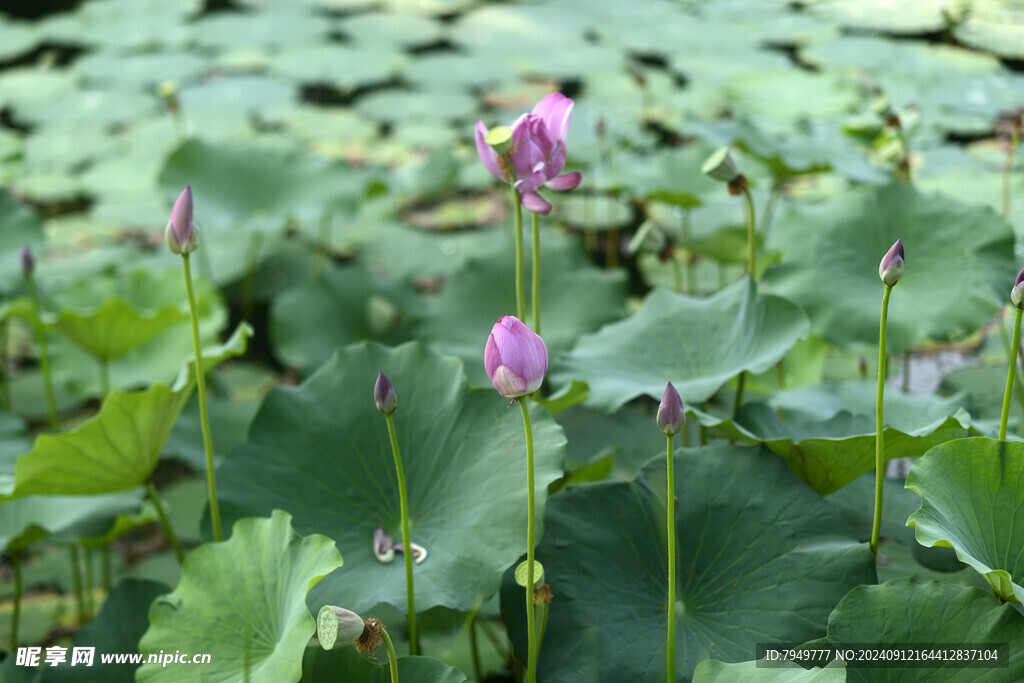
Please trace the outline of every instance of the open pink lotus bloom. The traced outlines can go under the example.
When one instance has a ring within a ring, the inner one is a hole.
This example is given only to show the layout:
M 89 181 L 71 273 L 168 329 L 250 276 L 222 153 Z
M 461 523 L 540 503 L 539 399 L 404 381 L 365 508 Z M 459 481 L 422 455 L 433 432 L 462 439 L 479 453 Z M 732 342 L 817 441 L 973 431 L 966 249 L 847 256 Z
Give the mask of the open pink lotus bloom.
M 493 327 L 485 348 L 485 369 L 495 388 L 502 396 L 513 398 L 532 393 L 541 387 L 548 365 L 548 355 L 543 339 L 513 315 L 502 316 Z
M 572 190 L 580 184 L 582 177 L 578 171 L 560 176 L 566 162 L 565 142 L 574 102 L 560 93 L 552 93 L 540 100 L 531 113 L 521 115 L 511 126 L 513 131 L 512 170 L 516 177 L 512 179 L 500 168 L 498 155 L 486 142 L 487 128 L 480 120 L 476 124 L 476 142 L 478 153 L 487 170 L 495 177 L 504 182 L 512 180 L 521 195 L 524 207 L 529 211 L 546 215 L 553 207 L 536 192 L 544 186 L 557 190 Z

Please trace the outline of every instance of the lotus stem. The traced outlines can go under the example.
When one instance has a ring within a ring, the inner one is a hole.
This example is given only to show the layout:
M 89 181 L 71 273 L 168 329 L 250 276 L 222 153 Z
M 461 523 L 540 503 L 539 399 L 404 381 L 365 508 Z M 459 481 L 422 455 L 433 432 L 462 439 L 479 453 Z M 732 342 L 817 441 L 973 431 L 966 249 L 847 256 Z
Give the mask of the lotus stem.
M 743 192 L 746 204 L 747 212 L 747 238 L 748 242 L 747 267 L 752 279 L 756 282 L 755 259 L 755 223 L 756 217 L 753 199 L 749 189 L 744 182 Z
M 515 280 L 515 288 L 517 317 L 521 320 L 525 320 L 525 306 L 523 288 L 523 225 L 521 201 L 520 195 L 514 186 L 510 184 L 514 214 Z
M 182 253 L 182 259 L 187 296 L 189 304 L 195 362 L 195 371 L 206 466 L 210 512 L 214 540 L 218 542 L 223 539 L 217 498 L 213 456 L 213 446 L 208 414 L 206 391 L 198 324 L 198 313 L 196 299 L 193 288 L 190 266 L 190 254 Z
M 72 585 L 76 601 L 77 621 L 79 625 L 83 625 L 86 621 L 86 608 L 84 598 L 78 545 L 78 541 L 73 541 L 69 547 L 69 553 L 71 568 L 71 573 Z
M 164 530 L 173 551 L 180 565 L 184 563 L 184 552 L 181 544 L 165 512 L 162 499 L 153 483 L 150 479 L 146 484 L 148 495 L 156 510 L 161 525 Z
M 1021 319 L 1024 312 L 1024 307 L 1016 305 L 1013 333 L 1009 356 L 1009 367 L 1002 407 L 998 437 L 1000 441 L 1006 441 L 1006 436 L 1008 419 L 1016 370 L 1017 358 L 1019 352 Z
M 417 635 L 413 572 L 413 555 L 409 519 L 408 500 L 406 482 L 392 413 L 385 414 L 396 470 L 399 489 L 402 538 L 407 590 L 407 613 L 409 637 L 409 655 L 420 655 Z
M 43 379 L 51 430 L 55 433 L 60 432 L 60 424 L 56 404 L 50 367 L 48 351 L 45 333 L 40 315 L 40 305 L 34 275 L 31 269 L 27 269 L 25 275 L 32 304 L 32 322 L 38 341 L 40 353 L 40 368 Z
M 531 419 L 526 401 L 520 398 L 519 402 L 523 417 L 527 456 L 527 495 L 528 499 L 527 544 L 527 583 L 525 592 L 526 596 L 528 643 L 528 655 L 527 678 L 528 683 L 535 683 L 537 663 L 536 620 L 533 597 L 535 581 L 534 552 L 534 528 L 535 524 L 534 497 L 534 446 Z
M 879 350 L 876 401 L 876 475 L 873 525 L 870 546 L 873 557 L 877 557 L 880 533 L 882 506 L 883 484 L 885 472 L 884 443 L 884 412 L 883 408 L 886 359 L 887 312 L 892 285 L 885 285 L 881 310 L 879 340 Z
M 382 624 L 380 631 L 388 654 L 391 680 L 391 683 L 399 683 L 399 676 L 397 658 L 392 641 L 386 629 Z
M 532 236 L 533 252 L 532 257 L 533 261 L 532 276 L 532 309 L 533 331 L 539 335 L 541 318 L 540 307 L 540 275 L 541 271 L 540 252 L 540 242 L 539 215 L 536 213 L 532 213 Z
M 16 550 L 11 552 L 11 560 L 14 582 L 13 602 L 11 619 L 10 642 L 11 652 L 17 652 L 18 647 L 21 601 L 23 586 L 21 564 L 21 552 Z
M 667 650 L 666 673 L 666 682 L 671 683 L 675 681 L 674 673 L 675 669 L 675 621 L 676 555 L 674 473 L 674 458 L 673 441 L 674 435 L 667 434 L 667 494 L 666 499 L 667 515 L 668 591 L 666 646 Z

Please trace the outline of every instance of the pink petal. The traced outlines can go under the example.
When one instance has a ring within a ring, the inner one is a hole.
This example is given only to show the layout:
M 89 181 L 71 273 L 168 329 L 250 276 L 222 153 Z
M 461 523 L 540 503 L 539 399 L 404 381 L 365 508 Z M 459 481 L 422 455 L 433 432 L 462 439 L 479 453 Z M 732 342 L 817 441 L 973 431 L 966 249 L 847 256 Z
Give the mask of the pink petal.
M 186 186 L 177 199 L 173 207 L 170 220 L 174 234 L 179 244 L 184 245 L 191 241 L 193 229 L 193 200 L 190 186 Z
M 487 143 L 485 139 L 488 132 L 487 127 L 479 120 L 476 125 L 475 137 L 478 154 L 485 168 L 497 179 L 504 182 L 508 181 L 507 177 L 500 171 L 497 161 L 497 154 Z
M 522 193 L 535 191 L 545 184 L 547 180 L 546 173 L 543 167 L 529 175 L 529 176 L 515 183 L 515 187 Z
M 535 192 L 529 191 L 525 192 L 521 192 L 522 204 L 525 209 L 533 213 L 544 215 L 548 215 L 552 209 L 552 205 Z
M 549 188 L 562 191 L 575 189 L 582 181 L 582 176 L 580 172 L 573 172 L 564 175 L 549 179 L 545 185 Z
M 574 102 L 557 91 L 546 96 L 535 106 L 532 113 L 544 120 L 550 135 L 555 140 L 564 140 L 567 134 Z

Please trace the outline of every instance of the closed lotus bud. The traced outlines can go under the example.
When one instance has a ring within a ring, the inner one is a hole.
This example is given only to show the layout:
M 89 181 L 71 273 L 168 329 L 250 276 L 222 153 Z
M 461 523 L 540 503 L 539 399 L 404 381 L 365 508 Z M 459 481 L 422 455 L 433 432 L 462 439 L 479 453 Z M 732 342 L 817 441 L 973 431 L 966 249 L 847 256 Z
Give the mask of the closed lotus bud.
M 378 411 L 388 416 L 396 411 L 397 399 L 395 389 L 387 376 L 383 372 L 379 372 L 374 389 L 374 398 Z
M 1022 307 L 1022 302 L 1024 302 L 1024 268 L 1018 274 L 1015 281 L 1014 287 L 1012 288 L 1010 297 L 1013 304 L 1018 308 Z
M 540 336 L 514 316 L 502 316 L 493 327 L 485 348 L 485 369 L 495 388 L 503 397 L 516 398 L 533 392 L 540 388 L 548 367 L 548 356 L 545 344 Z
M 24 246 L 20 254 L 22 273 L 27 276 L 33 274 L 35 263 L 30 247 Z
M 680 396 L 672 383 L 668 381 L 657 413 L 657 423 L 660 430 L 667 435 L 673 435 L 681 431 L 685 423 L 685 414 Z
M 361 637 L 366 627 L 363 619 L 357 614 L 344 608 L 325 604 L 319 611 L 317 619 L 317 637 L 324 650 L 336 649 L 349 644 L 355 644 Z
M 193 201 L 190 186 L 187 186 L 179 196 L 175 203 L 165 231 L 165 239 L 170 250 L 176 254 L 189 254 L 197 248 L 199 241 L 198 229 L 193 220 Z
M 879 267 L 879 276 L 883 283 L 888 286 L 894 286 L 903 277 L 905 262 L 905 257 L 903 244 L 901 239 L 898 239 L 887 252 L 881 261 Z
M 702 166 L 702 172 L 710 177 L 727 183 L 733 181 L 739 174 L 737 166 L 733 158 L 729 147 L 720 147 L 711 154 Z

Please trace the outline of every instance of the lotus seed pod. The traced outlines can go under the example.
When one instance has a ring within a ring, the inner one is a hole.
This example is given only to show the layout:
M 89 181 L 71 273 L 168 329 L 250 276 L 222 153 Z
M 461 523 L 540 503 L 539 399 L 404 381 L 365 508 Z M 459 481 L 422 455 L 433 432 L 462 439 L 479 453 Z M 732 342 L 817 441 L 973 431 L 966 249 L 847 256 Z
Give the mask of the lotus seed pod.
M 362 635 L 365 628 L 365 621 L 357 614 L 344 608 L 325 604 L 319 611 L 317 619 L 317 637 L 324 650 L 336 649 L 349 644 L 354 644 Z
M 737 166 L 733 158 L 729 147 L 720 147 L 711 154 L 702 166 L 702 172 L 712 178 L 725 182 L 730 182 L 736 178 L 739 174 Z

